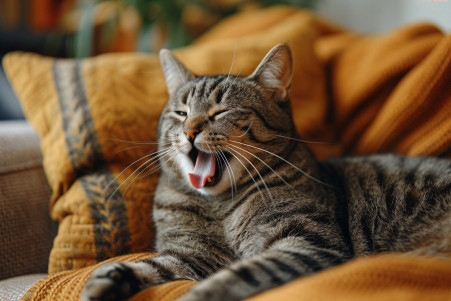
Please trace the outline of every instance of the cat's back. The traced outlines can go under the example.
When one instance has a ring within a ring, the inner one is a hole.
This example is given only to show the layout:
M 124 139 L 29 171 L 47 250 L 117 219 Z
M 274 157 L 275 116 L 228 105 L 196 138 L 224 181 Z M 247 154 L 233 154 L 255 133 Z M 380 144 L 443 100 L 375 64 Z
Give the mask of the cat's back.
M 320 162 L 323 176 L 337 187 L 336 191 L 347 215 L 348 225 L 354 250 L 357 255 L 378 252 L 396 252 L 422 248 L 431 249 L 430 245 L 440 240 L 442 245 L 433 247 L 445 252 L 451 252 L 451 160 L 428 157 L 410 157 L 389 154 L 381 155 L 336 158 Z

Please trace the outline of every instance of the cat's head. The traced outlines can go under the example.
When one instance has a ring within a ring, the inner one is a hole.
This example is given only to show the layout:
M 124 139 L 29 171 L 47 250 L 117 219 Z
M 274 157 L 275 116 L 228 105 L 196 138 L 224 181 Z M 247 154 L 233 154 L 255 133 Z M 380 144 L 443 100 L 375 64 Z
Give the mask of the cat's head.
M 278 44 L 268 52 L 256 69 L 250 76 L 217 75 L 213 76 L 195 76 L 177 59 L 167 50 L 160 51 L 160 58 L 165 77 L 169 98 L 160 118 L 159 131 L 159 139 L 160 163 L 164 172 L 181 187 L 194 190 L 206 195 L 215 195 L 235 189 L 241 183 L 253 177 L 258 180 L 259 172 L 279 162 L 278 157 L 285 155 L 291 140 L 282 137 L 293 136 L 294 130 L 288 98 L 292 77 L 292 60 L 290 48 L 287 44 Z

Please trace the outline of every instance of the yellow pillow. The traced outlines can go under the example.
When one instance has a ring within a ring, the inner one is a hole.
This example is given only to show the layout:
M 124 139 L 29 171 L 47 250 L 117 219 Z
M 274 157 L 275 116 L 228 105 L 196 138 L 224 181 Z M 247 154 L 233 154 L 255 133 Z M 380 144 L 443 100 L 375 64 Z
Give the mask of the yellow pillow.
M 59 222 L 59 230 L 50 256 L 49 273 L 82 267 L 121 254 L 149 250 L 152 245 L 153 233 L 150 215 L 152 195 L 157 181 L 157 173 L 144 177 L 158 165 L 156 163 L 140 174 L 138 167 L 149 158 L 145 156 L 155 151 L 156 129 L 160 111 L 165 101 L 165 86 L 160 73 L 158 59 L 154 56 L 126 55 L 108 55 L 86 60 L 58 60 L 25 53 L 9 54 L 4 62 L 10 79 L 20 99 L 27 118 L 40 135 L 46 175 L 53 192 L 51 199 L 51 217 Z

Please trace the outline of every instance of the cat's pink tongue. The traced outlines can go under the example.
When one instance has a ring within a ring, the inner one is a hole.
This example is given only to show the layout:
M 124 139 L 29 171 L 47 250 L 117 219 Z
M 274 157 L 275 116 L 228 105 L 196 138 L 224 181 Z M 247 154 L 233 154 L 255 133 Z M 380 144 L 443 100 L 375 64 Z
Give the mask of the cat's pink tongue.
M 203 188 L 207 182 L 208 178 L 213 177 L 215 173 L 215 167 L 216 167 L 214 155 L 205 153 L 199 151 L 198 154 L 193 172 L 188 174 L 191 183 L 194 188 L 199 189 Z

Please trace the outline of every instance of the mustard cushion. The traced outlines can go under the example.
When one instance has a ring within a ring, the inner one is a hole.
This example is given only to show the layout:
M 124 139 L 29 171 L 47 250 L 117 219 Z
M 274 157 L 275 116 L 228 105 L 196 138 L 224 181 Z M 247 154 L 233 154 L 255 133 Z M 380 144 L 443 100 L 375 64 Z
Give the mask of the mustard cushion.
M 132 174 L 144 160 L 139 161 L 127 168 L 130 164 L 155 150 L 155 144 L 141 144 L 141 141 L 156 141 L 155 130 L 165 97 L 164 83 L 159 72 L 159 63 L 155 57 L 135 55 L 109 55 L 87 60 L 57 60 L 26 53 L 14 53 L 5 58 L 5 66 L 14 88 L 19 97 L 28 121 L 36 128 L 40 136 L 45 172 L 52 191 L 50 203 L 51 217 L 59 222 L 59 228 L 50 256 L 49 273 L 83 267 L 120 254 L 149 250 L 152 245 L 153 233 L 150 215 L 152 194 L 157 180 L 157 173 L 147 176 L 142 176 L 157 165 L 155 164 L 138 176 L 139 172 Z

